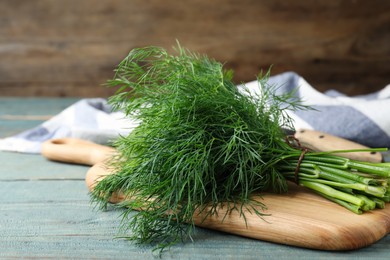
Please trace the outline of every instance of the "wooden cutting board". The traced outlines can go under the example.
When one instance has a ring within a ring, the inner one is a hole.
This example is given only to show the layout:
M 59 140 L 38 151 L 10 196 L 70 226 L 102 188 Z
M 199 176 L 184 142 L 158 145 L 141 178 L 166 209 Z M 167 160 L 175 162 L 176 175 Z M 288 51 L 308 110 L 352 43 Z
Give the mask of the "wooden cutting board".
M 390 233 L 390 206 L 388 202 L 385 209 L 366 212 L 361 215 L 355 214 L 336 204 L 325 199 L 303 187 L 291 184 L 288 194 L 263 194 L 259 199 L 269 208 L 263 213 L 270 214 L 261 218 L 248 212 L 245 214 L 246 222 L 238 211 L 231 211 L 226 216 L 226 207 L 221 207 L 216 215 L 205 218 L 201 215 L 194 214 L 194 220 L 197 225 L 206 228 L 256 239 L 300 247 L 325 250 L 349 250 L 361 248 L 374 243 Z M 59 140 L 51 140 L 43 145 L 42 154 L 51 160 L 92 165 L 86 176 L 87 186 L 93 188 L 92 182 L 100 176 L 111 174 L 102 166 L 102 162 L 107 155 L 115 151 L 112 148 L 72 139 L 63 139 Z M 113 198 L 113 202 L 124 199 L 122 197 Z
M 220 216 L 209 217 L 202 223 L 198 220 L 198 225 L 204 227 L 247 237 L 283 244 L 308 248 L 326 250 L 348 250 L 361 248 L 376 242 L 390 232 L 390 204 L 384 210 L 376 210 L 359 215 L 351 212 L 342 207 L 323 198 L 302 187 L 292 184 L 288 194 L 265 194 L 262 196 L 264 204 L 269 208 L 264 212 L 270 215 L 260 219 L 257 215 L 250 214 L 246 214 L 246 224 L 238 212 L 233 211 L 223 220 L 226 210 L 220 209 Z

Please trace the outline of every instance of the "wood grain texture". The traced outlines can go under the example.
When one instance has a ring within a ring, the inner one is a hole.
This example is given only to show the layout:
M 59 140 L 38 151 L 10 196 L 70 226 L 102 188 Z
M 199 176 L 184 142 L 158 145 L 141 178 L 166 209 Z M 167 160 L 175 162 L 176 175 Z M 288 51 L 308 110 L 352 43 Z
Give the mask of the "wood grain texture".
M 139 259 L 157 259 L 153 255 L 150 246 L 137 246 L 123 239 L 116 238 L 122 211 L 110 207 L 107 211 L 98 211 L 90 202 L 84 179 L 88 166 L 72 165 L 49 161 L 38 155 L 0 152 L 0 231 L 0 259 Z M 387 259 L 390 248 L 390 235 L 386 236 L 376 243 L 360 250 L 344 251 L 331 251 L 313 250 L 267 242 L 210 230 L 198 228 L 193 243 L 189 242 L 177 245 L 165 253 L 162 259 L 233 259 L 264 259 L 287 260 L 318 259 L 322 260 L 335 259 L 355 260 L 360 259 Z M 61 111 L 63 107 L 73 103 L 74 99 L 49 99 L 1 98 L 0 103 L 0 114 L 20 115 L 22 110 L 31 115 L 41 115 L 51 111 Z M 32 127 L 32 121 L 12 120 L 13 124 L 9 124 L 10 120 L 0 118 L 0 138 L 5 137 L 11 132 Z M 4 124 L 10 127 L 3 128 Z
M 253 198 L 267 206 L 265 212 L 262 207 L 257 207 L 257 211 L 267 214 L 263 219 L 245 209 L 247 206 L 243 205 L 245 218 L 240 214 L 241 205 L 237 205 L 237 210 L 229 210 L 227 204 L 221 205 L 212 216 L 207 215 L 207 210 L 194 213 L 194 223 L 199 226 L 251 238 L 283 244 L 308 248 L 326 250 L 349 250 L 362 248 L 377 242 L 390 232 L 390 208 L 388 203 L 387 208 L 380 210 L 375 210 L 358 215 L 349 211 L 342 207 L 323 198 L 304 188 L 294 185 L 290 185 L 288 194 L 262 194 Z M 42 155 L 52 160 L 57 161 L 87 165 L 94 165 L 88 171 L 86 177 L 86 184 L 92 191 L 96 184 L 106 176 L 113 173 L 103 162 L 110 159 L 114 152 L 113 148 L 77 139 L 63 138 L 46 141 L 42 147 Z M 132 199 L 116 193 L 109 201 L 115 203 Z M 338 147 L 338 149 L 348 149 L 348 147 Z M 318 131 L 311 134 L 318 135 Z
M 363 248 L 377 242 L 390 233 L 390 206 L 388 202 L 385 209 L 366 212 L 361 215 L 355 214 L 336 204 L 325 199 L 309 190 L 291 183 L 288 194 L 278 194 L 266 193 L 258 195 L 254 195 L 253 199 L 265 204 L 267 209 L 258 206 L 255 210 L 267 214 L 262 218 L 256 215 L 248 205 L 236 205 L 236 209 L 230 210 L 227 203 L 220 206 L 213 215 L 209 215 L 207 210 L 194 213 L 193 221 L 198 226 L 260 240 L 300 247 L 323 250 L 350 250 Z M 95 164 L 87 171 L 86 182 L 91 191 L 98 182 L 113 172 L 100 162 L 110 157 L 111 150 L 104 146 L 90 144 L 84 141 L 75 139 L 70 139 L 58 145 L 56 141 L 46 143 L 47 148 L 43 155 L 55 160 L 72 163 Z M 133 199 L 119 194 L 114 194 L 110 201 L 114 203 Z M 76 153 L 68 153 L 72 150 L 83 151 Z M 245 219 L 240 211 L 242 207 Z M 97 151 L 102 152 L 95 157 Z M 60 154 L 65 151 L 65 155 Z
M 76 98 L 50 99 L 51 98 L 26 98 L 22 99 L 16 98 L 8 98 L 0 97 L 0 107 L 1 105 L 0 114 L 0 133 L 2 134 L 1 138 L 17 134 L 27 129 L 30 129 L 37 126 L 45 121 L 48 117 L 56 115 L 72 104 L 76 103 L 80 99 Z
M 66 1 L 46 0 L 27 1 L 21 0 L 5 0 L 0 2 L 0 96 L 109 96 L 113 91 L 100 86 L 112 77 L 114 68 L 132 48 L 149 45 L 158 45 L 170 49 L 178 38 L 182 45 L 194 51 L 206 54 L 222 62 L 226 62 L 226 67 L 235 69 L 237 82 L 254 80 L 259 71 L 273 65 L 273 74 L 289 71 L 296 71 L 322 92 L 333 87 L 347 94 L 360 94 L 372 92 L 383 87 L 390 82 L 390 2 L 385 0 L 347 0 L 321 1 L 245 0 L 241 1 L 225 0 L 208 1 L 204 0 L 179 1 L 171 0 L 162 1 L 122 0 L 70 0 Z
M 324 199 L 312 192 L 295 185 L 291 185 L 288 194 L 277 195 L 273 194 L 263 194 L 259 200 L 263 202 L 269 208 L 264 212 L 270 215 L 260 219 L 256 216 L 247 212 L 246 215 L 246 224 L 243 220 L 239 212 L 235 211 L 230 212 L 225 218 L 226 209 L 219 209 L 219 215 L 207 218 L 202 222 L 202 215 L 195 220 L 200 226 L 239 235 L 272 242 L 315 249 L 328 250 L 350 250 L 365 247 L 377 242 L 390 232 L 390 209 L 388 203 L 386 209 L 373 211 L 362 215 L 357 215 L 344 209 L 340 206 Z

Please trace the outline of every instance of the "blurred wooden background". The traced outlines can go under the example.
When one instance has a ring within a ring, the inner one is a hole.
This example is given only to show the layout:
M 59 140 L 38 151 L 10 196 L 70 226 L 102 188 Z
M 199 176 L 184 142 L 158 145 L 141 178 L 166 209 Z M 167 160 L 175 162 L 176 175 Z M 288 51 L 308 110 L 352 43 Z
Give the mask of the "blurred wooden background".
M 236 82 L 254 80 L 259 71 L 273 65 L 272 74 L 293 70 L 305 78 L 320 91 L 334 88 L 351 95 L 368 93 L 380 89 L 390 82 L 390 0 L 322 0 L 317 1 L 253 0 L 196 0 L 188 1 L 166 0 L 34 0 L 1 0 L 0 5 L 0 96 L 77 96 L 82 97 L 109 96 L 113 91 L 101 86 L 113 76 L 113 70 L 132 48 L 150 45 L 158 45 L 169 49 L 176 44 L 176 39 L 186 48 L 204 54 L 226 63 L 226 67 L 234 69 Z

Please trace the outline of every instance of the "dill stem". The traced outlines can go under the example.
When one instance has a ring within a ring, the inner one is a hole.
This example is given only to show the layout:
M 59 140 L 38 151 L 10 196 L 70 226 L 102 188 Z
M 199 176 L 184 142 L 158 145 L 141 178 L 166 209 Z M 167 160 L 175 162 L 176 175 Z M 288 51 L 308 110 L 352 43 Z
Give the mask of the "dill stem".
M 335 198 L 324 194 L 319 192 L 316 193 L 318 194 L 329 200 L 334 202 L 357 214 L 361 214 L 364 212 L 361 209 L 361 207 L 351 203 L 349 203 L 345 201 L 338 199 Z
M 362 162 L 351 160 L 349 160 L 347 164 L 352 169 L 354 169 L 365 172 L 365 173 L 369 173 L 377 175 L 381 177 L 390 178 L 390 167 L 384 167 L 379 165 L 366 162 Z
M 368 194 L 378 197 L 383 197 L 384 195 L 384 188 L 380 187 L 371 186 L 359 183 L 343 183 L 332 181 L 325 180 L 321 179 L 310 179 L 310 180 L 305 178 L 304 180 L 310 181 L 312 182 L 325 184 L 330 186 L 335 187 L 346 189 L 350 189 L 360 191 L 362 191 Z
M 389 203 L 390 201 L 390 194 L 386 194 L 385 196 L 380 199 L 387 203 Z
M 312 181 L 301 180 L 300 179 L 299 184 L 310 189 L 314 190 L 331 197 L 334 198 L 349 202 L 353 204 L 358 206 L 362 206 L 365 202 L 361 199 L 357 197 L 347 193 L 339 191 L 324 184 L 311 182 Z
M 368 184 L 373 183 L 374 179 L 361 176 L 354 173 L 348 171 L 342 170 L 335 168 L 323 166 L 319 166 L 319 169 L 323 172 L 327 172 L 327 173 L 342 177 L 343 178 L 351 181 L 360 182 L 358 183 Z
M 364 201 L 364 205 L 362 207 L 363 211 L 367 211 L 375 209 L 376 205 L 376 203 L 372 200 L 367 197 L 367 196 L 360 194 L 356 194 L 355 196 L 363 200 Z
M 318 164 L 323 163 L 337 167 L 336 166 L 338 165 L 343 167 L 346 168 L 347 166 L 345 165 L 346 163 L 349 159 L 342 157 L 325 154 L 325 155 L 313 153 L 314 154 L 309 154 L 305 155 L 305 160 L 310 161 L 314 161 L 318 163 Z
M 380 209 L 384 209 L 385 207 L 385 201 L 384 201 L 381 199 L 374 197 L 368 197 L 373 201 L 374 201 L 376 205 L 375 207 Z
M 227 212 L 237 209 L 245 222 L 245 209 L 261 217 L 267 215 L 261 210 L 267 207 L 261 202 L 250 199 L 252 194 L 271 190 L 287 192 L 287 180 L 294 179 L 299 163 L 298 180 L 301 185 L 313 190 L 358 214 L 375 204 L 382 205 L 367 197 L 381 197 L 382 201 L 390 200 L 388 184 L 390 176 L 390 166 L 358 162 L 334 155 L 349 150 L 329 152 L 310 152 L 304 153 L 285 142 L 283 128 L 292 128 L 292 120 L 286 110 L 311 109 L 301 103 L 294 93 L 279 94 L 276 87 L 267 84 L 268 75 L 258 77 L 258 94 L 253 93 L 244 86 L 240 89 L 233 83 L 233 72 L 225 70 L 219 62 L 186 50 L 178 45 L 179 55 L 175 56 L 158 47 L 135 48 L 116 68 L 114 79 L 107 82 L 109 86 L 118 88 L 116 94 L 109 99 L 114 109 L 123 111 L 126 116 L 140 123 L 129 135 L 118 138 L 114 144 L 120 154 L 109 164 L 117 173 L 105 178 L 97 184 L 92 194 L 93 198 L 104 205 L 108 202 L 110 195 L 118 191 L 127 195 L 136 195 L 137 199 L 127 205 L 146 209 L 123 221 L 124 229 L 131 231 L 130 239 L 143 243 L 155 243 L 161 249 L 191 237 L 194 227 L 192 219 L 194 213 L 200 211 L 206 215 L 216 214 L 220 204 L 227 202 Z M 131 208 L 125 211 L 124 217 L 130 216 Z M 355 192 L 364 194 L 366 198 L 355 196 Z

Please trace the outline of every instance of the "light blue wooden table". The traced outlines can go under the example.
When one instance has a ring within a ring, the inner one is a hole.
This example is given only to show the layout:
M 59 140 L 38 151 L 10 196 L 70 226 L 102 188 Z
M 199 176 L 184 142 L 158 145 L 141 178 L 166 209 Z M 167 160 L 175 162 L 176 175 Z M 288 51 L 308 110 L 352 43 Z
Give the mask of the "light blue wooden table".
M 122 210 L 97 211 L 91 203 L 84 181 L 84 175 L 89 167 L 52 162 L 39 155 L 0 152 L 0 259 L 26 258 L 43 259 L 154 259 L 150 246 L 137 246 L 123 239 L 116 239 Z M 163 259 L 335 259 L 390 259 L 390 234 L 374 244 L 359 250 L 343 252 L 333 252 L 312 250 L 270 243 L 202 229 L 198 229 L 195 241 L 173 247 L 162 255 Z M 68 106 L 77 101 L 77 99 L 40 99 L 0 98 L 0 139 L 33 127 L 41 123 L 49 117 L 58 113 Z

